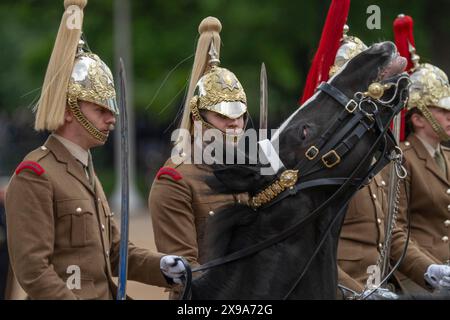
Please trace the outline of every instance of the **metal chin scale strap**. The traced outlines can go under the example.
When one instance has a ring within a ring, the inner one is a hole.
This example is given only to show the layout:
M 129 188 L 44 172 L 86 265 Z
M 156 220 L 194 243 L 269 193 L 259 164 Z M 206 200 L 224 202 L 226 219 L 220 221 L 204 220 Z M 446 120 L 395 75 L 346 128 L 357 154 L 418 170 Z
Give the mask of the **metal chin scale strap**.
M 108 135 L 102 132 L 95 127 L 95 125 L 90 122 L 82 112 L 80 108 L 76 99 L 76 98 L 69 97 L 68 100 L 68 104 L 71 111 L 76 120 L 88 131 L 90 135 L 99 141 L 103 143 L 107 142 Z

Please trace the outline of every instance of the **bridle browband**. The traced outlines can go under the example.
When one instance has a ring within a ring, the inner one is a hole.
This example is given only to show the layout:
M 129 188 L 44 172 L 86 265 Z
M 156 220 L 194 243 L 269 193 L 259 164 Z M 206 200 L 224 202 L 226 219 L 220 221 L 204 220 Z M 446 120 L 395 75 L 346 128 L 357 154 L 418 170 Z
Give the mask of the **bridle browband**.
M 318 186 L 339 186 L 337 190 L 323 203 L 292 226 L 280 233 L 256 244 L 208 262 L 192 270 L 192 272 L 204 271 L 249 256 L 288 238 L 297 232 L 302 226 L 306 222 L 329 206 L 335 200 L 340 198 L 350 185 L 356 190 L 369 181 L 390 161 L 391 150 L 397 146 L 395 139 L 388 127 L 393 118 L 404 106 L 407 100 L 408 84 L 403 91 L 399 92 L 399 86 L 402 81 L 410 82 L 407 74 L 402 74 L 384 81 L 386 89 L 395 86 L 395 91 L 391 99 L 384 101 L 381 97 L 375 98 L 368 93 L 357 92 L 351 100 L 337 88 L 330 84 L 323 82 L 317 89 L 327 94 L 344 107 L 337 118 L 320 137 L 316 144 L 307 149 L 305 156 L 292 170 L 281 168 L 277 175 L 278 179 L 251 199 L 251 206 L 255 211 L 266 209 L 286 198 L 295 195 L 300 191 Z M 331 169 L 341 162 L 344 157 L 368 131 L 374 131 L 377 135 L 376 140 L 364 157 L 348 177 L 334 178 L 322 178 L 298 181 L 298 172 L 301 167 L 301 178 L 306 177 L 323 169 Z M 320 249 L 333 225 L 342 214 L 346 205 L 351 198 L 347 196 L 343 205 L 328 226 L 321 240 L 303 269 L 294 285 L 285 296 L 286 299 L 294 290 L 306 272 L 310 264 Z M 355 177 L 362 166 L 377 150 L 381 152 L 364 177 L 359 179 Z M 384 126 L 381 118 L 379 106 L 392 109 L 388 120 Z M 191 281 L 186 281 L 184 290 L 181 299 L 188 299 L 190 295 Z M 366 110 L 365 106 L 373 106 L 372 110 Z M 398 101 L 394 106 L 390 105 L 399 97 Z M 348 122 L 344 122 L 348 117 L 352 117 Z M 281 188 L 273 187 L 276 183 Z M 402 96 L 405 90 L 407 95 Z

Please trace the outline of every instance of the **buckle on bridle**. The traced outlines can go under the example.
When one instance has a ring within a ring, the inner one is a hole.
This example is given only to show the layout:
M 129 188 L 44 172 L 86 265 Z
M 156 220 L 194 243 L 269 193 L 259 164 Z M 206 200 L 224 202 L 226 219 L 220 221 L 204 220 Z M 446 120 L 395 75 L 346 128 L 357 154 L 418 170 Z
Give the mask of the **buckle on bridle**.
M 313 160 L 319 153 L 319 149 L 316 147 L 315 146 L 311 146 L 305 153 L 306 158 L 310 160 Z
M 331 168 L 335 166 L 341 162 L 341 158 L 340 157 L 336 152 L 335 150 L 332 150 L 322 156 L 322 161 L 327 168 Z
M 356 109 L 358 107 L 358 103 L 354 100 L 353 99 L 351 100 L 347 103 L 345 107 L 346 111 L 350 112 L 348 113 L 353 113 Z

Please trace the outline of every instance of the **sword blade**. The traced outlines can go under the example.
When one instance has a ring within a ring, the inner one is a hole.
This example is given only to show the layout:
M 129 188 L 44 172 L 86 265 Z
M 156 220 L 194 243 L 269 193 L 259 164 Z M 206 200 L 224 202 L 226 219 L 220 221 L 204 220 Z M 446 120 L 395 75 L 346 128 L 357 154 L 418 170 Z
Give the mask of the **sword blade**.
M 129 191 L 128 148 L 128 133 L 126 96 L 126 75 L 123 61 L 120 57 L 119 82 L 120 98 L 119 102 L 120 114 L 120 126 L 121 148 L 121 218 L 121 230 L 119 268 L 119 278 L 118 285 L 117 300 L 126 300 L 126 295 L 128 256 L 129 224 Z
M 267 138 L 268 116 L 268 101 L 267 78 L 267 74 L 266 69 L 264 61 L 261 66 L 260 81 L 260 121 L 259 126 L 260 130 L 260 140 L 263 140 Z

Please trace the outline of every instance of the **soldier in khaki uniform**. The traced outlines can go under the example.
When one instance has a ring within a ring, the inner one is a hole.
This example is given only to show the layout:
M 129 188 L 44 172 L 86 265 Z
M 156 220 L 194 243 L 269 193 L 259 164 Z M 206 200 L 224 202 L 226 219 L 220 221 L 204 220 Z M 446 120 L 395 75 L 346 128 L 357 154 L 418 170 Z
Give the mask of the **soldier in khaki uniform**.
M 410 97 L 407 108 L 406 123 L 411 132 L 401 147 L 404 153 L 405 164 L 408 174 L 404 183 L 405 191 L 401 197 L 398 227 L 394 233 L 391 257 L 396 260 L 400 257 L 406 238 L 406 227 L 407 211 L 410 210 L 411 238 L 405 258 L 398 269 L 410 279 L 401 278 L 403 289 L 408 292 L 417 291 L 417 284 L 423 288 L 450 289 L 450 268 L 449 264 L 450 252 L 449 242 L 450 230 L 450 149 L 441 145 L 441 141 L 448 141 L 450 137 L 450 88 L 447 76 L 443 71 L 436 67 L 427 63 L 419 64 L 419 58 L 412 49 L 411 58 L 414 64 L 411 75 Z
M 172 156 L 159 171 L 152 185 L 149 197 L 149 207 L 153 225 L 156 246 L 160 251 L 176 253 L 185 257 L 194 267 L 205 262 L 206 255 L 205 248 L 205 227 L 207 219 L 223 206 L 248 200 L 248 196 L 244 194 L 217 194 L 213 192 L 206 182 L 207 177 L 213 174 L 210 166 L 195 163 L 193 154 L 185 150 L 193 150 L 195 144 L 191 137 L 195 126 L 199 126 L 203 129 L 218 129 L 224 138 L 238 139 L 239 131 L 244 128 L 247 116 L 246 96 L 242 87 L 235 75 L 227 69 L 219 67 L 220 36 L 221 24 L 219 20 L 209 16 L 203 20 L 199 27 L 200 36 L 198 44 L 182 121 L 180 127 L 187 135 L 181 140 L 177 141 Z M 173 292 L 170 298 L 175 298 L 178 294 Z
M 6 195 L 6 208 L 8 235 L 8 244 L 12 269 L 19 283 L 30 299 L 110 299 L 114 297 L 117 289 L 111 278 L 118 273 L 120 236 L 101 184 L 95 173 L 89 149 L 104 144 L 114 127 L 117 110 L 113 78 L 108 67 L 96 54 L 84 51 L 80 29 L 70 28 L 68 22 L 71 13 L 68 9 L 64 14 L 49 64 L 37 110 L 35 130 L 47 130 L 52 132 L 45 144 L 28 154 L 16 170 L 9 184 Z M 148 284 L 169 287 L 169 282 L 181 276 L 180 263 L 175 263 L 174 256 L 166 256 L 136 247 L 129 242 L 128 278 Z M 66 9 L 75 4 L 81 11 L 86 4 L 86 0 L 70 1 L 65 0 Z
M 370 274 L 367 267 L 376 265 L 384 242 L 384 216 L 387 211 L 387 194 L 386 183 L 380 175 L 376 175 L 370 184 L 359 191 L 352 199 L 349 204 L 344 223 L 342 227 L 338 249 L 338 274 L 339 284 L 358 293 L 362 293 L 366 288 L 366 284 Z

